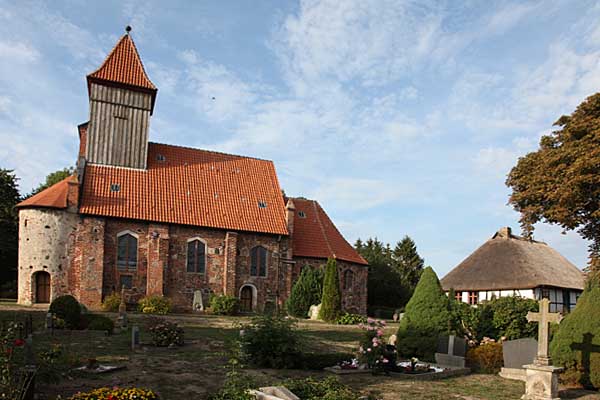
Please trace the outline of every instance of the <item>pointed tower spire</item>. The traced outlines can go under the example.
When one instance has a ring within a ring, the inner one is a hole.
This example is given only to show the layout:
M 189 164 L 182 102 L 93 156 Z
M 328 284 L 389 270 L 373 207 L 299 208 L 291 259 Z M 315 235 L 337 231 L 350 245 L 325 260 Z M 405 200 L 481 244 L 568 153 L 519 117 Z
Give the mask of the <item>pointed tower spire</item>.
M 109 84 L 116 86 L 122 86 L 128 89 L 143 91 L 152 95 L 152 110 L 154 105 L 157 89 L 147 75 L 140 57 L 134 42 L 130 35 L 131 27 L 127 26 L 125 35 L 123 35 L 98 69 L 87 76 L 88 90 L 92 83 Z

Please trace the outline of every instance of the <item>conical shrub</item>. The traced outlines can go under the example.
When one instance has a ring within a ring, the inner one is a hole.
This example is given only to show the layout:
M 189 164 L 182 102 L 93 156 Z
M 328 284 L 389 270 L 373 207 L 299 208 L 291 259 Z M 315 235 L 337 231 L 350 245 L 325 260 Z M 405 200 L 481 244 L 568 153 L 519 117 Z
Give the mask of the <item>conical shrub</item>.
M 438 337 L 449 332 L 451 321 L 448 299 L 441 287 L 438 277 L 430 266 L 424 270 L 412 296 L 407 305 L 397 333 L 397 350 L 402 357 L 415 357 L 426 360 L 433 360 L 437 345 Z
M 319 314 L 320 319 L 327 322 L 333 322 L 337 319 L 341 312 L 341 298 L 340 285 L 337 268 L 337 264 L 335 260 L 330 258 L 327 263 L 325 270 L 325 274 L 323 284 L 323 291 L 321 303 L 321 308 Z
M 289 298 L 286 303 L 286 309 L 289 315 L 299 318 L 306 318 L 311 305 L 317 305 L 321 303 L 322 290 L 323 284 L 323 272 L 319 269 L 306 266 L 302 269 L 300 276 L 293 287 Z

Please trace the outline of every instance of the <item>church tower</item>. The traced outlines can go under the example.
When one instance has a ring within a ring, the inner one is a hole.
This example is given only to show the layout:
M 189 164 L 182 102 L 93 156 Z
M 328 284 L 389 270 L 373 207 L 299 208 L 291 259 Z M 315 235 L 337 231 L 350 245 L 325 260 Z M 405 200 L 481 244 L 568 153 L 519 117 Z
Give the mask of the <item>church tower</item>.
M 90 110 L 90 117 L 86 135 L 85 156 L 87 162 L 91 163 L 142 169 L 146 169 L 150 117 L 153 111 L 157 89 L 147 76 L 135 45 L 129 33 L 131 28 L 127 27 L 127 33 L 121 38 L 100 67 L 95 71 L 87 76 Z

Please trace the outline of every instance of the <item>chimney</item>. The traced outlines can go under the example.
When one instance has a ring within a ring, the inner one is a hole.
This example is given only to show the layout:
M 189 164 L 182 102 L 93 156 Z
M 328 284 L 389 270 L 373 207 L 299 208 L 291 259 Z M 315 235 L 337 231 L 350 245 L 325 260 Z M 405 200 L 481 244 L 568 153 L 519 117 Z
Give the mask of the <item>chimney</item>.
M 512 237 L 512 232 L 510 227 L 503 227 L 498 231 L 498 235 L 503 238 L 507 238 L 508 239 Z
M 294 222 L 295 206 L 293 201 L 290 197 L 287 202 L 286 207 L 286 221 L 288 229 L 289 235 L 291 236 L 293 235 L 294 227 Z

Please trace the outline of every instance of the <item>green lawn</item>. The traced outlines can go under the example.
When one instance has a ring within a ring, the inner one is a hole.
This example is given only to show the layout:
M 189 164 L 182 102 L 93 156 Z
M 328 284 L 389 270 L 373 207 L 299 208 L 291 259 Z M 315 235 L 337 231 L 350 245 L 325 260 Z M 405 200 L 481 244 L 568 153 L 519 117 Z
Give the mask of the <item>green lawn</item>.
M 39 384 L 38 388 L 46 399 L 54 399 L 58 395 L 65 397 L 77 392 L 103 386 L 135 386 L 151 388 L 160 394 L 162 399 L 201 399 L 220 387 L 225 379 L 227 356 L 227 342 L 236 337 L 239 324 L 247 322 L 249 318 L 184 315 L 175 315 L 167 317 L 185 328 L 186 345 L 176 349 L 157 348 L 146 346 L 132 352 L 130 348 L 130 333 L 126 331 L 109 337 L 100 332 L 76 331 L 56 331 L 53 335 L 43 329 L 45 310 L 23 308 L 4 303 L 0 307 L 0 321 L 23 319 L 31 313 L 37 331 L 33 338 L 36 351 L 44 351 L 57 344 L 64 347 L 67 361 L 75 365 L 83 365 L 88 358 L 95 358 L 102 362 L 127 366 L 125 370 L 98 376 L 76 374 L 53 384 L 47 383 Z M 475 375 L 431 382 L 404 381 L 382 376 L 363 375 L 341 376 L 343 382 L 364 393 L 374 392 L 384 399 L 519 399 L 524 390 L 523 383 L 503 379 L 493 375 Z M 301 321 L 297 326 L 304 333 L 309 352 L 354 352 L 362 331 L 357 326 L 340 326 L 311 321 Z M 272 370 L 247 369 L 242 371 L 261 385 L 272 384 L 287 378 L 310 376 L 326 376 L 320 371 Z M 149 342 L 149 337 L 144 328 L 148 317 L 140 314 L 130 314 L 130 323 L 140 325 L 142 342 Z M 398 325 L 391 324 L 386 329 L 386 335 L 394 333 Z M 114 318 L 116 314 L 106 314 Z

